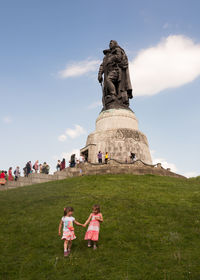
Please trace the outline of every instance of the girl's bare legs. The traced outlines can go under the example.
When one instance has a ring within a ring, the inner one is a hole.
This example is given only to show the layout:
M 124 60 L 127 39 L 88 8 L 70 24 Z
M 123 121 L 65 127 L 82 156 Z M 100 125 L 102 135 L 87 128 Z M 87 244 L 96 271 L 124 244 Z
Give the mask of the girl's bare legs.
M 72 240 L 71 239 L 68 243 L 68 251 L 70 252 L 72 244 Z
M 67 251 L 68 240 L 65 240 L 64 243 L 64 251 Z
M 91 240 L 88 240 L 88 247 L 91 247 L 92 245 Z
M 93 249 L 96 250 L 97 248 L 97 242 L 93 241 Z
M 65 240 L 64 243 L 64 257 L 66 257 L 70 254 L 69 253 L 67 249 L 68 244 L 68 240 Z

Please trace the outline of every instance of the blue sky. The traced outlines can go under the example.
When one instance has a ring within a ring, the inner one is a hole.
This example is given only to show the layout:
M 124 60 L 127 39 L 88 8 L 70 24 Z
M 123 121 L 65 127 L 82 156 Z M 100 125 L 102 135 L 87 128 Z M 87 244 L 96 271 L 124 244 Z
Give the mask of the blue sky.
M 84 146 L 88 134 L 95 129 L 95 121 L 100 111 L 101 89 L 96 79 L 99 63 L 103 57 L 102 50 L 107 48 L 110 40 L 115 39 L 126 51 L 129 58 L 134 96 L 131 106 L 139 121 L 139 127 L 147 136 L 154 160 L 161 161 L 165 164 L 172 167 L 176 172 L 190 176 L 199 175 L 200 157 L 199 147 L 200 139 L 200 112 L 199 108 L 200 100 L 200 36 L 199 32 L 200 20 L 199 16 L 200 2 L 196 0 L 172 0 L 121 1 L 115 0 L 105 1 L 87 0 L 83 1 L 23 0 L 0 0 L 0 94 L 1 101 L 0 118 L 1 149 L 0 154 L 0 169 L 7 169 L 11 166 L 23 167 L 28 160 L 43 162 L 47 161 L 51 166 L 51 171 L 54 171 L 57 159 L 70 154 Z

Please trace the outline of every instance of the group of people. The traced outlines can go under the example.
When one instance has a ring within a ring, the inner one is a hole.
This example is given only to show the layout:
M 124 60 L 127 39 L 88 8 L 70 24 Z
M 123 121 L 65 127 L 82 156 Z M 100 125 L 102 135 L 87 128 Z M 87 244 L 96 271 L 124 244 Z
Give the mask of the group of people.
M 36 160 L 34 164 L 33 165 L 31 161 L 28 161 L 23 169 L 23 173 L 24 177 L 28 177 L 30 173 L 38 173 L 49 174 L 50 168 L 50 167 L 45 161 L 43 164 L 39 164 L 39 160 Z M 11 166 L 8 171 L 3 170 L 1 171 L 0 169 L 0 183 L 3 182 L 2 184 L 3 184 L 7 181 L 17 181 L 19 178 L 21 174 L 21 172 L 19 166 L 17 166 L 13 174 L 13 169 Z M 66 162 L 64 158 L 63 159 L 62 161 L 58 160 L 56 168 L 58 172 L 66 168 Z M 74 163 L 74 167 L 77 162 L 78 162 L 77 159 Z
M 64 157 L 62 161 L 60 160 L 57 161 L 56 169 L 57 171 L 61 171 L 65 169 L 67 166 L 71 167 L 75 167 L 77 164 L 85 162 L 85 160 L 84 156 L 80 155 L 79 159 L 78 160 L 75 154 L 72 154 L 69 161 L 69 162 L 68 166 L 66 161 Z
M 56 167 L 57 171 L 60 171 L 66 168 L 66 162 L 64 157 L 62 161 L 58 160 Z
M 93 247 L 94 250 L 98 249 L 97 248 L 97 244 L 99 237 L 100 223 L 104 222 L 103 221 L 103 217 L 100 211 L 100 206 L 95 204 L 92 208 L 92 212 L 84 224 L 80 223 L 73 217 L 73 212 L 75 210 L 71 207 L 65 207 L 64 210 L 64 215 L 61 219 L 59 226 L 58 231 L 59 236 L 61 236 L 61 229 L 63 228 L 62 240 L 64 240 L 64 257 L 70 256 L 69 255 L 71 250 L 72 242 L 76 237 L 74 232 L 74 228 L 73 223 L 79 226 L 85 227 L 89 224 L 88 228 L 86 232 L 85 237 L 84 239 L 88 241 L 88 248 Z
M 99 165 L 100 164 L 101 164 L 104 162 L 102 161 L 103 155 L 101 151 L 100 150 L 97 156 Z M 105 164 L 107 164 L 109 159 L 109 156 L 107 151 L 105 154 L 104 160 L 105 158 Z
M 23 169 L 25 178 L 26 176 L 27 178 L 29 174 L 34 173 L 38 173 L 49 174 L 50 167 L 45 161 L 43 164 L 39 164 L 39 161 L 38 160 L 32 165 L 31 161 L 28 161 L 25 167 Z
M 45 161 L 43 164 L 39 164 L 39 162 L 38 160 L 32 165 L 31 161 L 28 161 L 24 168 L 23 167 L 24 177 L 28 177 L 30 173 L 38 173 L 49 174 L 50 167 L 49 166 Z M 0 173 L 0 182 L 1 184 L 5 184 L 6 181 L 17 181 L 21 175 L 20 167 L 18 165 L 14 171 L 14 173 L 12 167 L 9 168 L 8 172 L 4 170 L 1 170 Z
M 98 155 L 97 153 L 98 163 L 101 164 L 103 163 L 103 155 L 101 151 L 99 151 Z M 131 162 L 137 161 L 136 160 L 136 154 L 132 152 L 130 152 L 130 158 Z M 107 164 L 109 160 L 109 157 L 108 152 L 106 152 L 104 157 L 104 161 L 106 165 Z M 128 161 L 129 160 L 125 159 L 125 163 L 128 163 Z
M 15 181 L 13 180 L 17 181 L 20 176 L 20 169 L 18 165 L 14 171 L 14 175 L 13 177 L 12 171 L 12 167 L 9 168 L 8 172 L 4 170 L 0 171 L 0 179 L 7 181 Z

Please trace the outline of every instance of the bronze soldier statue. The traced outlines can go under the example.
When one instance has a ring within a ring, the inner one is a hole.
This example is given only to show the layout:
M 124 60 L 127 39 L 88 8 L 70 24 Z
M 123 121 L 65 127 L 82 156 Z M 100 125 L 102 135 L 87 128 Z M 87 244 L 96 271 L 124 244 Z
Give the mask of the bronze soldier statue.
M 125 108 L 129 108 L 129 100 L 133 97 L 132 93 L 132 89 L 130 79 L 128 65 L 128 59 L 126 55 L 124 50 L 120 47 L 116 41 L 111 40 L 109 45 L 109 49 L 103 50 L 104 56 L 103 62 L 100 66 L 98 75 L 98 79 L 100 83 L 104 82 L 103 85 L 103 110 Z M 104 81 L 103 80 L 103 73 L 104 75 Z

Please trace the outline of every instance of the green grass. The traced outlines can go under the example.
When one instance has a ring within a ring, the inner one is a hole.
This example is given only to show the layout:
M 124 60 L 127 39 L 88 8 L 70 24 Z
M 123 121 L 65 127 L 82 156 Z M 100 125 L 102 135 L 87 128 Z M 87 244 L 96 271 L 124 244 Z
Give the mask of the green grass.
M 15 279 L 26 280 L 30 279 L 37 280 L 45 279 L 99 280 L 105 279 L 112 280 L 143 280 L 147 279 L 158 280 L 179 280 L 183 279 L 200 280 L 200 179 L 187 180 L 149 175 L 142 176 L 126 175 L 105 175 L 103 176 L 88 176 L 69 179 L 0 192 L 0 279 L 5 280 Z M 58 225 L 63 213 L 63 207 L 67 205 L 73 206 L 75 210 L 74 216 L 79 221 L 84 223 L 91 211 L 91 206 L 96 203 L 100 203 L 105 221 L 101 226 L 99 245 L 98 251 L 88 249 L 84 240 L 85 228 L 75 226 L 75 232 L 77 237 L 72 246 L 72 252 L 69 258 L 63 258 L 63 243 L 58 236 Z

